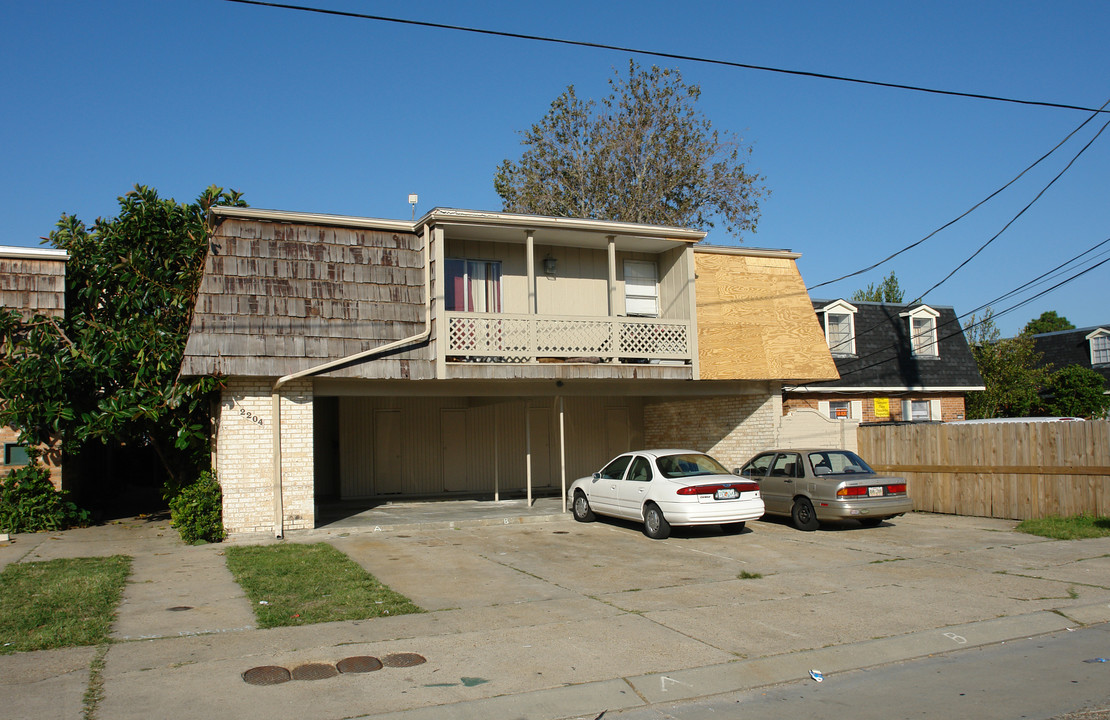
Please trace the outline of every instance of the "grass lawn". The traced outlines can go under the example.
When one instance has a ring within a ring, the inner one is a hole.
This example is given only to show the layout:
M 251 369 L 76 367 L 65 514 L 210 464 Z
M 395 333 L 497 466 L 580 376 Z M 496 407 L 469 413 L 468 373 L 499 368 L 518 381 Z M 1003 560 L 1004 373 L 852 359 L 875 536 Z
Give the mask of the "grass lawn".
M 0 575 L 0 654 L 36 650 L 99 644 L 108 640 L 110 629 L 131 565 L 131 558 L 126 556 L 62 559 L 44 562 L 12 563 Z
M 1021 532 L 1056 539 L 1084 539 L 1104 537 L 1110 536 L 1110 517 L 1095 517 L 1088 515 L 1080 515 L 1067 517 L 1054 516 L 1045 518 L 1025 520 L 1020 523 L 1016 529 Z
M 347 556 L 326 543 L 306 544 L 288 543 L 268 546 L 231 546 L 226 551 L 227 566 L 252 602 L 260 627 L 292 626 L 343 620 L 363 619 L 424 612 L 407 598 L 386 587 Z

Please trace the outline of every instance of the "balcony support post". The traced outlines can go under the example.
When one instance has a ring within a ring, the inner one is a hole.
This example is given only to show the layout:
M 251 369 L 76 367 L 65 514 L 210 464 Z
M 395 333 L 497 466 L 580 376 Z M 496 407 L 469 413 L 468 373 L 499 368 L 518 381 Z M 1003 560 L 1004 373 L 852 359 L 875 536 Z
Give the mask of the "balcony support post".
M 609 362 L 619 363 L 619 359 L 616 354 L 618 350 L 617 342 L 618 340 L 615 317 L 617 313 L 616 249 L 615 244 L 615 236 L 609 235 L 607 239 L 608 273 L 608 314 L 611 320 L 611 338 L 613 354 Z

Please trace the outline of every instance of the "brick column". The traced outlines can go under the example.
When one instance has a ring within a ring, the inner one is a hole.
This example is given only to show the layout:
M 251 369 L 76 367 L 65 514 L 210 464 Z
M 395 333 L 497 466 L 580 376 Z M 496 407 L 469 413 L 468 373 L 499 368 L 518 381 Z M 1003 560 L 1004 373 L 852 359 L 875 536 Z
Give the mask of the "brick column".
M 228 534 L 273 532 L 272 380 L 263 378 L 231 378 L 222 392 L 216 435 L 216 469 L 223 492 L 223 518 Z M 282 497 L 285 530 L 314 528 L 313 407 L 313 395 L 311 379 L 289 382 L 281 389 Z

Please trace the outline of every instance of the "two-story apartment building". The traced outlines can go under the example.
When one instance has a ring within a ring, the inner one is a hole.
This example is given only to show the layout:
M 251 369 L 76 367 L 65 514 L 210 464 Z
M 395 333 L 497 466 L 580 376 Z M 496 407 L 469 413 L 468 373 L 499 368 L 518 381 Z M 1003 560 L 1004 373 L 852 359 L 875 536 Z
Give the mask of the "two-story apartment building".
M 614 454 L 642 446 L 691 447 L 713 453 L 731 467 L 774 442 L 781 411 L 781 385 L 836 378 L 836 372 L 791 252 L 698 246 L 705 233 L 689 229 L 437 208 L 414 222 L 240 208 L 213 208 L 210 246 L 182 368 L 183 375 L 217 374 L 226 380 L 215 419 L 214 465 L 224 490 L 224 523 L 231 533 L 312 528 L 320 499 L 561 493 L 568 481 L 596 470 Z

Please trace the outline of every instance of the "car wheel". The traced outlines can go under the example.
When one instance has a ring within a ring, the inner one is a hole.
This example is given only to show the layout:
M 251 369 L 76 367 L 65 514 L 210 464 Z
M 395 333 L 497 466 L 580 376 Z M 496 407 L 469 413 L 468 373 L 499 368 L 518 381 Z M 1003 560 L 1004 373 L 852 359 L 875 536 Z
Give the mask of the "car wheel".
M 817 529 L 819 525 L 813 506 L 809 499 L 801 497 L 795 500 L 791 511 L 791 515 L 794 526 L 798 529 L 804 531 L 813 531 Z
M 575 520 L 579 522 L 591 522 L 595 520 L 595 516 L 584 493 L 580 491 L 575 493 L 573 504 L 573 515 Z
M 664 517 L 662 512 L 656 504 L 648 504 L 644 510 L 644 532 L 649 538 L 656 539 L 666 539 L 670 533 L 670 526 Z
M 863 527 L 876 527 L 881 524 L 884 518 L 870 517 L 859 517 L 857 519 Z
M 725 534 L 738 534 L 742 533 L 746 525 L 746 522 L 734 522 L 732 523 L 724 523 L 720 526 Z

